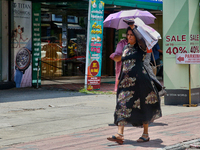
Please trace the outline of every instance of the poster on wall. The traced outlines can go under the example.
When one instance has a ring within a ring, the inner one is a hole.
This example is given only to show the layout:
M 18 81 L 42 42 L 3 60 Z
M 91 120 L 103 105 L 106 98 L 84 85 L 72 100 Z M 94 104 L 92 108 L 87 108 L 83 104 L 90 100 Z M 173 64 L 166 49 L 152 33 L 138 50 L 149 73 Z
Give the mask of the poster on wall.
M 13 6 L 14 24 L 14 28 L 12 32 L 12 41 L 11 45 L 14 50 L 14 65 L 15 70 L 14 75 L 14 79 L 17 88 L 22 87 L 28 87 L 32 86 L 32 53 L 31 55 L 32 49 L 32 39 L 31 35 L 32 31 L 31 30 L 32 22 L 31 17 L 32 19 L 32 6 L 30 1 L 16 0 L 14 0 Z
M 87 49 L 86 68 L 87 74 L 86 78 L 87 84 L 87 90 L 89 90 L 100 89 L 101 75 L 102 56 L 103 38 L 103 30 L 104 10 L 104 2 L 99 0 L 93 0 L 95 1 L 90 1 L 89 20 L 88 30 Z

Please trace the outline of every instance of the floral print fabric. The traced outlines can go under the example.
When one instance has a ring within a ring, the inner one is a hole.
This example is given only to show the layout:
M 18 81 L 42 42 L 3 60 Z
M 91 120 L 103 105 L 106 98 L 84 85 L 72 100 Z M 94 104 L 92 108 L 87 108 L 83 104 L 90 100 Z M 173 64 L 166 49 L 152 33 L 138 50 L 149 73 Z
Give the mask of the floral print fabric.
M 122 63 L 121 70 L 119 78 L 119 83 L 117 93 L 117 97 L 118 103 L 117 103 L 114 115 L 114 121 L 116 125 L 121 125 L 123 126 L 130 122 L 134 126 L 141 126 L 145 123 L 149 123 L 160 117 L 161 117 L 160 100 L 159 95 L 158 97 L 158 92 L 154 84 L 149 75 L 145 69 L 143 65 L 143 61 L 145 57 L 146 53 L 140 49 L 138 45 L 134 46 L 128 44 L 124 49 L 122 53 Z

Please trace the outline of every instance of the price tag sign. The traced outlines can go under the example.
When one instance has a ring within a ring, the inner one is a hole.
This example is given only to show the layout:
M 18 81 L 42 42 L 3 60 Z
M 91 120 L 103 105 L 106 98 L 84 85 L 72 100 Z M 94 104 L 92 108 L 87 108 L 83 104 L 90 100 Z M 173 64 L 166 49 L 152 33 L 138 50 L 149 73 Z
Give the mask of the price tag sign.
M 187 39 L 186 41 L 187 37 L 187 36 L 183 34 L 184 35 L 171 35 L 173 36 L 167 35 L 166 38 L 166 45 L 167 49 L 166 50 L 166 54 L 171 55 L 176 55 L 178 53 L 187 53 L 187 45 L 186 47 L 187 43 L 186 45 Z

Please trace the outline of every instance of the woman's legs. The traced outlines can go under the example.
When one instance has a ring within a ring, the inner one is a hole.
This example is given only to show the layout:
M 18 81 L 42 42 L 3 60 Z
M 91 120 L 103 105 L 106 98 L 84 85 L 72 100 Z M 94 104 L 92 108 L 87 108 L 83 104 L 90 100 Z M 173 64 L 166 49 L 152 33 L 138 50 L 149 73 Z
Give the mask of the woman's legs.
M 143 124 L 143 133 L 141 137 L 145 138 L 143 139 L 140 138 L 136 141 L 139 142 L 144 142 L 144 139 L 148 139 L 147 140 L 149 139 L 148 130 L 148 124 Z
M 124 126 L 118 125 L 118 132 L 115 136 L 118 138 L 119 136 L 120 139 L 124 139 L 123 136 L 124 130 Z
M 118 142 L 120 144 L 122 144 L 124 140 L 124 134 L 123 136 L 124 130 L 124 126 L 122 125 L 118 125 L 118 133 L 117 133 L 114 135 L 116 138 L 111 137 L 107 138 L 108 140 Z M 149 141 L 150 137 L 149 139 L 148 130 L 148 124 L 143 124 L 143 133 L 141 137 L 136 141 L 139 142 L 144 142 Z M 119 141 L 120 140 L 122 141 Z
M 148 134 L 148 124 L 143 124 L 143 129 L 144 127 L 143 134 Z

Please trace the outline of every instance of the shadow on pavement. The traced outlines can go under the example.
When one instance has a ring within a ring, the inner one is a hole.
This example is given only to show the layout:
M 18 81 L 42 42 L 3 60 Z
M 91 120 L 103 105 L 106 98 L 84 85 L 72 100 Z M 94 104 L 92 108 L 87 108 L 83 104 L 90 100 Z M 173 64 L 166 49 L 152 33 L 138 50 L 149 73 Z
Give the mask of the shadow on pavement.
M 9 102 L 26 101 L 42 99 L 47 99 L 60 98 L 69 97 L 92 95 L 94 94 L 88 94 L 77 92 L 72 91 L 68 91 L 61 89 L 50 89 L 38 88 L 40 89 L 32 88 L 12 88 L 14 89 L 4 90 L 0 90 L 0 103 Z
M 145 147 L 145 148 L 149 147 L 153 147 L 162 148 L 166 147 L 166 145 L 162 145 L 163 141 L 161 139 L 157 139 L 151 140 L 148 142 L 139 143 L 135 140 L 133 140 L 125 139 L 124 143 L 123 144 L 124 146 L 129 145 L 133 146 L 134 147 Z M 113 148 L 117 146 L 121 146 L 117 143 L 112 143 L 114 144 L 108 144 L 107 146 L 111 148 L 113 147 Z
M 133 145 L 133 146 L 148 147 L 153 147 L 162 148 L 166 147 L 166 145 L 162 145 L 163 141 L 160 139 L 153 139 L 155 140 L 151 140 L 148 142 L 138 143 L 137 141 L 131 140 L 125 140 L 124 144 Z
M 153 124 L 152 122 L 149 126 L 149 127 L 158 126 L 168 126 L 168 124 L 155 122 Z M 127 124 L 126 127 L 134 127 L 130 124 Z M 117 126 L 114 124 L 108 124 L 108 126 Z
M 152 122 L 149 126 L 149 127 L 154 126 L 168 126 L 168 124 L 155 122 L 153 124 Z

